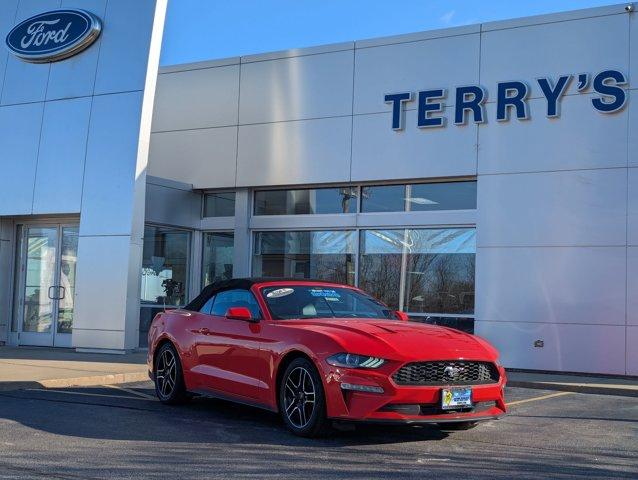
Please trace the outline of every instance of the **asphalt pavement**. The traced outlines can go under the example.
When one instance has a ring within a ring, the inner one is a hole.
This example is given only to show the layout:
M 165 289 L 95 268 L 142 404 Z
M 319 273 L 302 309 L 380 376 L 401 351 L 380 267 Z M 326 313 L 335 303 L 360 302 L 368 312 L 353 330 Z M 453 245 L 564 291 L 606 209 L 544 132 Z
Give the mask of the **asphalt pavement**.
M 285 430 L 277 415 L 219 400 L 199 398 L 182 407 L 163 406 L 155 399 L 150 381 L 127 385 L 46 390 L 38 389 L 0 392 L 0 479 L 28 479 L 221 478 L 367 479 L 383 478 L 454 479 L 627 478 L 638 479 L 638 398 L 519 388 L 508 388 L 509 415 L 500 420 L 484 423 L 471 430 L 446 432 L 434 427 L 357 426 L 355 430 L 337 431 L 326 439 L 304 439 L 293 436 Z

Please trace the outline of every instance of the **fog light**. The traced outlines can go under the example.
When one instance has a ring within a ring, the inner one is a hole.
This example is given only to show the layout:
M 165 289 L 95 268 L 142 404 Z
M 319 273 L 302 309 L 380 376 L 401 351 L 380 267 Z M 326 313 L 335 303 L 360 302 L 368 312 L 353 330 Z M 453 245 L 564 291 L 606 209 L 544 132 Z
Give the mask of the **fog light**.
M 384 393 L 383 387 L 376 386 L 362 385 L 346 383 L 341 383 L 341 389 L 346 390 L 363 392 L 372 393 Z

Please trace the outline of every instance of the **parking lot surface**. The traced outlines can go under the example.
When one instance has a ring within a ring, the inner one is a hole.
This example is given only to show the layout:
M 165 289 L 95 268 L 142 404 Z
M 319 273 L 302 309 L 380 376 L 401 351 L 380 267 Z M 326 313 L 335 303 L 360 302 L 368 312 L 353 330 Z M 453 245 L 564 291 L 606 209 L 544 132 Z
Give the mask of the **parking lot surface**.
M 122 386 L 49 390 L 23 390 L 0 393 L 0 479 L 47 478 L 58 479 L 135 478 L 292 478 L 296 479 L 329 478 L 509 479 L 570 478 L 638 478 L 638 398 L 512 388 L 506 392 L 511 412 L 501 420 L 484 423 L 471 430 L 446 432 L 434 427 L 358 426 L 354 429 L 336 431 L 330 437 L 319 439 L 296 438 L 286 431 L 277 415 L 219 400 L 197 398 L 185 406 L 171 408 L 156 401 L 150 381 Z

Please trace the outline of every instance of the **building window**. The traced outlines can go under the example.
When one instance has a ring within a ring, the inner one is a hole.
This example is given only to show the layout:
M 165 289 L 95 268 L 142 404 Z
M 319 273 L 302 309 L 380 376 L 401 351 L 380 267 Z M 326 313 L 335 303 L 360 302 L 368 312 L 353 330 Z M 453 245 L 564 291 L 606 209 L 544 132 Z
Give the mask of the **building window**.
M 224 280 L 231 279 L 233 274 L 234 236 L 233 232 L 203 232 L 203 239 L 202 274 L 202 287 L 206 286 L 214 282 Z
M 254 215 L 286 215 L 309 214 L 325 214 L 356 213 L 356 189 L 348 187 L 332 188 L 255 191 Z
M 386 186 L 370 186 L 362 187 L 361 199 L 361 209 L 362 213 L 377 212 L 396 212 L 405 210 L 406 185 L 388 185 Z
M 451 228 L 447 229 L 415 229 L 361 230 L 359 269 L 359 286 L 383 301 L 393 308 L 403 310 L 411 314 L 457 314 L 472 315 L 474 311 L 474 286 L 476 241 L 474 228 Z
M 217 192 L 213 193 L 205 194 L 204 199 L 203 217 L 230 217 L 235 216 L 235 192 Z
M 146 226 L 144 237 L 141 298 L 143 304 L 148 304 L 178 306 L 184 305 L 187 297 L 189 248 L 190 244 L 190 232 L 166 227 Z
M 473 181 L 469 182 L 434 183 L 424 184 L 415 184 L 407 186 L 407 209 L 411 211 L 454 210 L 465 210 L 476 209 L 477 187 L 477 183 Z
M 150 324 L 155 315 L 162 310 L 164 306 L 181 306 L 185 304 L 188 294 L 188 281 L 190 242 L 191 235 L 189 231 L 172 228 L 147 225 L 144 234 L 143 259 L 141 277 L 141 301 L 139 335 L 139 347 L 147 347 L 147 336 Z
M 355 233 L 350 231 L 278 231 L 276 232 L 256 232 L 255 237 L 252 267 L 253 275 L 260 277 L 271 277 L 308 278 L 332 281 L 349 284 L 354 284 L 355 276 L 355 266 L 354 262 L 355 248 Z
M 445 210 L 466 210 L 476 209 L 477 183 L 473 181 L 459 182 L 427 183 L 417 184 L 372 186 L 362 187 L 361 202 L 361 211 L 365 213 L 378 212 L 422 211 Z

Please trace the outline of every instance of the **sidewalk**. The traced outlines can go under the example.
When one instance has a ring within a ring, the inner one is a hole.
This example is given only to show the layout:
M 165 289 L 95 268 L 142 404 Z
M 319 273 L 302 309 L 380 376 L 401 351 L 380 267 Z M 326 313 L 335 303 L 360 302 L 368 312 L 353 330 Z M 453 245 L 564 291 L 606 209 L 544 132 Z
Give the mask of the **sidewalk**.
M 120 355 L 83 353 L 79 353 L 69 349 L 59 349 L 40 347 L 18 347 L 0 346 L 0 391 L 14 390 L 28 388 L 61 388 L 75 386 L 85 386 L 124 383 L 147 380 L 146 353 L 142 352 Z
M 599 394 L 629 396 L 638 397 L 638 378 L 622 378 L 600 377 L 532 372 L 527 372 L 507 371 L 508 386 L 515 387 L 529 388 Z

